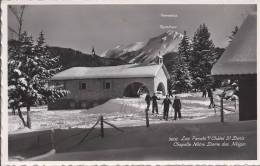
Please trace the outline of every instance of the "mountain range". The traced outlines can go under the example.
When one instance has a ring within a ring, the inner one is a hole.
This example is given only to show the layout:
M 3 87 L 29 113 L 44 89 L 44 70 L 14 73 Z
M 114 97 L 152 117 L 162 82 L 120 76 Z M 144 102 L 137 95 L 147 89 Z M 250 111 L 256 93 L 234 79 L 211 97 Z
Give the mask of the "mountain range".
M 49 47 L 50 52 L 55 56 L 58 56 L 60 60 L 59 64 L 63 66 L 63 70 L 71 67 L 80 66 L 89 67 L 106 66 L 110 66 L 121 65 L 131 63 L 144 63 L 144 64 L 153 62 L 157 60 L 158 56 L 163 57 L 164 66 L 165 65 L 169 72 L 174 70 L 174 66 L 176 66 L 177 60 L 177 54 L 179 43 L 183 39 L 183 35 L 180 33 L 172 31 L 169 31 L 149 39 L 148 42 L 139 42 L 131 43 L 127 45 L 119 45 L 114 48 L 106 50 L 106 51 L 99 55 L 94 55 L 88 54 L 69 48 L 53 47 Z M 224 51 L 226 49 L 215 47 L 216 55 L 216 59 L 218 59 Z
M 183 34 L 171 30 L 164 33 L 150 39 L 149 39 L 147 43 L 141 42 L 132 43 L 128 45 L 125 46 L 121 45 L 116 46 L 115 48 L 109 49 L 104 52 L 100 55 L 101 57 L 112 58 L 117 58 L 129 63 L 149 63 L 155 60 L 157 56 L 162 56 L 168 54 L 166 53 L 177 52 L 178 50 L 178 46 L 183 37 Z

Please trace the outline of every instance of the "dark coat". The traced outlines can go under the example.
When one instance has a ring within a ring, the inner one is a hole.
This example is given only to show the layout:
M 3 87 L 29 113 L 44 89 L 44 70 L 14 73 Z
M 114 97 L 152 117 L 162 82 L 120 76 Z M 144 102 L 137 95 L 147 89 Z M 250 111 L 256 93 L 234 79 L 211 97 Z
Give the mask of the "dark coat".
M 163 100 L 164 108 L 169 108 L 169 105 L 172 104 L 171 100 L 169 99 L 164 98 L 166 99 Z
M 213 97 L 213 93 L 212 93 L 211 89 L 206 90 L 208 91 L 208 97 L 211 97 L 209 98 Z
M 146 103 L 150 103 L 151 99 L 151 97 L 148 93 L 145 98 Z
M 174 99 L 173 106 L 174 109 L 177 110 L 181 109 L 181 103 L 180 99 Z
M 160 100 L 157 96 L 153 95 L 152 98 L 152 100 L 154 104 L 157 103 L 157 100 Z

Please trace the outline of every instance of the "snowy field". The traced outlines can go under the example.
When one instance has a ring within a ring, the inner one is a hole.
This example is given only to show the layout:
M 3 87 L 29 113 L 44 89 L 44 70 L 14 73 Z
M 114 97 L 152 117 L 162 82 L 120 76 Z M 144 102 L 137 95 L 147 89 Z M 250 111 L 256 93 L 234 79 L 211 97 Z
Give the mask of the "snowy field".
M 31 108 L 32 129 L 31 130 L 24 128 L 21 121 L 17 115 L 13 116 L 11 114 L 11 110 L 9 110 L 9 116 L 8 120 L 9 128 L 9 134 L 28 132 L 40 130 L 55 129 L 85 128 L 90 128 L 97 120 L 100 115 L 103 115 L 106 120 L 111 123 L 119 127 L 144 126 L 145 124 L 145 112 L 146 104 L 143 97 L 138 98 L 122 98 L 112 99 L 105 103 L 96 107 L 90 109 L 70 110 L 64 110 L 48 111 L 47 106 L 35 107 Z M 183 94 L 177 95 L 181 98 L 182 104 L 182 120 L 173 121 L 173 117 L 174 113 L 172 107 L 169 112 L 169 120 L 165 122 L 162 118 L 163 111 L 162 100 L 158 101 L 159 111 L 159 115 L 152 115 L 150 110 L 149 114 L 150 124 L 167 123 L 174 123 L 200 121 L 210 120 L 211 121 L 220 121 L 220 113 L 218 107 L 216 110 L 208 108 L 209 102 L 209 98 L 202 98 L 200 93 L 194 93 L 190 94 Z M 238 121 L 238 104 L 236 111 L 234 106 L 234 102 L 224 100 L 224 107 L 230 109 L 235 110 L 235 112 L 225 111 L 225 121 Z M 215 96 L 215 101 L 219 106 L 219 100 L 217 96 Z M 26 114 L 25 109 L 22 109 L 25 120 L 26 118 Z M 110 126 L 105 125 L 106 128 Z

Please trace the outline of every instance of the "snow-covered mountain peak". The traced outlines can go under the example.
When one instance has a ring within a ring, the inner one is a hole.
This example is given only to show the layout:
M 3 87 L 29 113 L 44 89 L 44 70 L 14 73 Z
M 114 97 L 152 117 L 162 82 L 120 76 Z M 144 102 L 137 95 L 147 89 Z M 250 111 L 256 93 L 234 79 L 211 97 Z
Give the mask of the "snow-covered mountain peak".
M 130 44 L 125 47 L 124 50 L 124 51 L 129 52 L 136 51 L 142 48 L 143 46 L 144 48 L 145 43 L 143 42 L 137 42 Z
M 145 43 L 143 42 L 136 42 L 125 46 L 123 45 L 118 45 L 115 47 L 111 49 L 109 49 L 100 54 L 101 57 L 115 58 L 121 56 L 123 54 L 128 53 L 126 52 L 131 52 L 136 51 L 142 48 L 143 46 L 144 48 Z
M 180 42 L 183 38 L 183 34 L 180 33 L 172 30 L 170 30 L 150 39 L 147 43 L 141 42 L 137 42 L 124 46 L 121 45 L 116 47 L 112 49 L 109 49 L 100 55 L 105 57 L 112 58 L 119 58 L 126 61 L 131 63 L 138 62 L 150 62 L 155 59 L 158 55 L 162 56 L 170 52 L 177 52 L 178 50 L 178 46 Z
M 169 35 L 171 35 L 175 33 L 176 33 L 176 31 L 170 30 L 169 29 L 166 33 Z
M 120 45 L 117 45 L 115 48 L 117 49 L 123 46 Z

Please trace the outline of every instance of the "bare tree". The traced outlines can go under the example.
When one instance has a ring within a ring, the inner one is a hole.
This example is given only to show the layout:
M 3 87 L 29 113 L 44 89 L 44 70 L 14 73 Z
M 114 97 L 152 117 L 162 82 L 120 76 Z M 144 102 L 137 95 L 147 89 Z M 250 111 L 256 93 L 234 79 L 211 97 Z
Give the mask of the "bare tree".
M 18 24 L 18 25 L 17 29 L 13 28 L 9 26 L 8 25 L 8 29 L 16 35 L 18 39 L 19 40 L 21 36 L 22 32 L 23 21 L 23 17 L 25 9 L 26 6 L 24 5 L 18 6 L 20 7 L 12 6 L 10 4 L 9 9 L 10 11 L 14 16 Z

